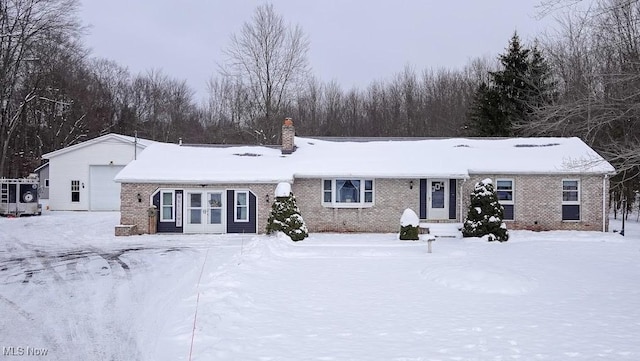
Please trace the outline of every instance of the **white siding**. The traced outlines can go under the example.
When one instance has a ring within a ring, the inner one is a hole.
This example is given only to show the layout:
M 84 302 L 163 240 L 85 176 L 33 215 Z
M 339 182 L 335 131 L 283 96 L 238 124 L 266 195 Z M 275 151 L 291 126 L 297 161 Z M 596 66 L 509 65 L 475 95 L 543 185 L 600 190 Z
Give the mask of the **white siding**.
M 63 153 L 50 158 L 49 169 L 50 186 L 49 191 L 49 206 L 51 210 L 90 210 L 90 165 L 115 166 L 124 166 L 134 159 L 134 145 L 117 139 L 105 139 L 105 140 Z M 80 180 L 80 202 L 71 202 L 71 180 Z M 138 154 L 143 150 L 139 145 Z

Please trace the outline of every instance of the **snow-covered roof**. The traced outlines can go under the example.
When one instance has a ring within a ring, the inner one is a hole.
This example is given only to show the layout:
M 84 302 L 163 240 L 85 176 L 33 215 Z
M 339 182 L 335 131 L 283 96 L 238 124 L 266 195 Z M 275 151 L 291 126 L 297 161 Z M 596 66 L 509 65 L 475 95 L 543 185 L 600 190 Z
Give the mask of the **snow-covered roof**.
M 42 159 L 50 159 L 57 156 L 73 151 L 95 144 L 108 141 L 114 141 L 133 144 L 137 142 L 138 146 L 143 149 L 152 144 L 156 142 L 154 141 L 140 138 L 136 138 L 129 136 L 122 135 L 114 133 L 110 133 L 102 136 L 85 141 L 77 144 L 54 151 L 42 155 Z
M 339 142 L 295 137 L 296 151 L 284 156 L 279 149 L 260 146 L 208 147 L 179 146 L 174 144 L 158 143 L 150 145 L 139 157 L 124 168 L 116 177 L 116 181 L 139 183 L 185 183 L 190 184 L 213 183 L 267 183 L 290 182 L 297 178 L 345 177 L 406 178 L 467 178 L 471 174 L 607 174 L 616 171 L 610 164 L 578 138 L 538 138 L 470 139 L 462 138 L 353 142 Z

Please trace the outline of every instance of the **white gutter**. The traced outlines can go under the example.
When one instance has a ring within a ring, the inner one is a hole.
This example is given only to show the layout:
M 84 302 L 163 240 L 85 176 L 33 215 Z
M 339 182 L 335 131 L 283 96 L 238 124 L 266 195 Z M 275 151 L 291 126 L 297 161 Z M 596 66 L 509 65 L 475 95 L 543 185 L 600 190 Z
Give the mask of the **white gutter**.
M 606 182 L 609 176 L 608 174 L 605 174 L 603 178 L 602 202 L 602 217 L 603 215 L 602 224 L 602 232 L 606 232 L 606 222 L 607 218 L 606 209 Z

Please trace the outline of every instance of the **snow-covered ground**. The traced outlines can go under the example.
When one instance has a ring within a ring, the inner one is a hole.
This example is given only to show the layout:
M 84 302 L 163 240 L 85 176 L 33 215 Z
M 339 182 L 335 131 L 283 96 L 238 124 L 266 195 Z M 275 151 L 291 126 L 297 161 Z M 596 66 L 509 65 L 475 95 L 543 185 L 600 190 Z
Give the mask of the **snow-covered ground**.
M 278 237 L 239 235 L 166 235 L 113 237 L 114 225 L 118 223 L 119 213 L 47 212 L 41 217 L 0 219 L 0 360 L 229 360 L 640 360 L 640 227 L 634 220 L 627 223 L 625 238 L 615 233 L 510 231 L 510 241 L 501 244 L 469 239 L 437 239 L 430 255 L 425 241 L 398 241 L 395 234 L 316 234 L 297 244 Z M 612 221 L 611 229 L 620 229 L 619 222 Z

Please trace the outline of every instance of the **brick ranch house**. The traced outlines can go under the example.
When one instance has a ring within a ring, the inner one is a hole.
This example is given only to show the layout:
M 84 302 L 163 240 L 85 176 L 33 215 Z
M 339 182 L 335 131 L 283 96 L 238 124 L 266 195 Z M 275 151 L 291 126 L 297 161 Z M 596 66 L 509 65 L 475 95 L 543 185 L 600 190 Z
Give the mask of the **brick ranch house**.
M 614 172 L 614 168 L 578 138 L 446 139 L 359 139 L 348 141 L 296 137 L 292 122 L 288 119 L 282 127 L 282 145 L 277 147 L 208 145 L 194 146 L 160 143 L 151 145 L 115 177 L 121 184 L 121 224 L 115 228 L 118 235 L 160 232 L 187 233 L 264 233 L 277 183 L 289 182 L 310 232 L 398 232 L 400 216 L 407 207 L 413 209 L 424 223 L 462 222 L 466 214 L 471 192 L 476 182 L 486 178 L 492 179 L 505 210 L 505 219 L 509 229 L 606 231 L 608 226 L 607 214 L 609 178 Z

